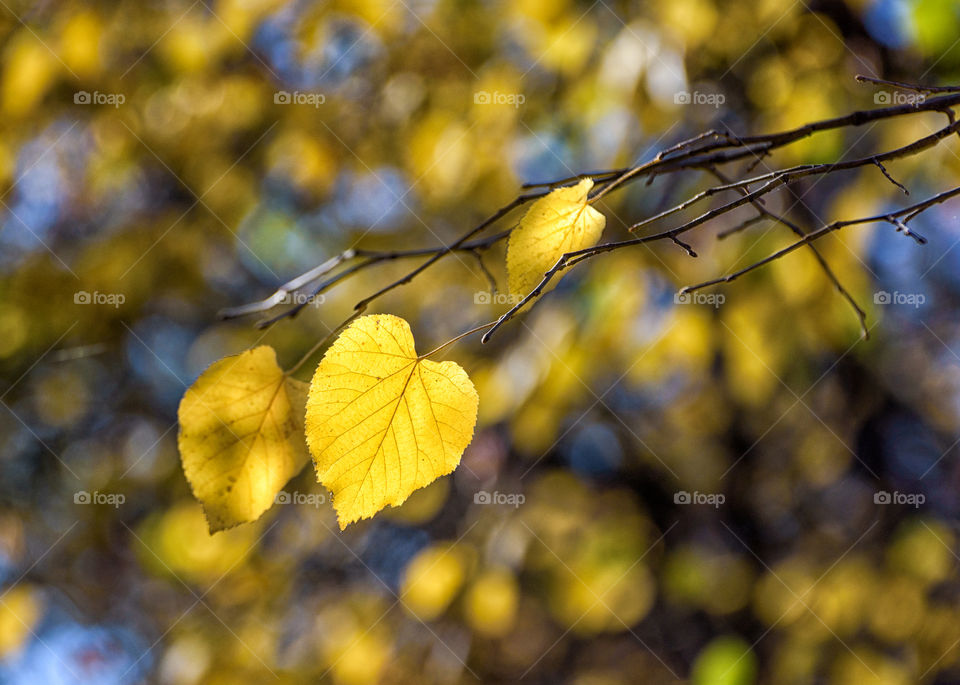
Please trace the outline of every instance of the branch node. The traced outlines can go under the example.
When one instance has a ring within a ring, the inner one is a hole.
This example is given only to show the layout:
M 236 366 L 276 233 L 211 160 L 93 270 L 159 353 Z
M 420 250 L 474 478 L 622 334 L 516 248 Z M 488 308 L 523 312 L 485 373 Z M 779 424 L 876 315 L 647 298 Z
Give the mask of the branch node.
M 895 226 L 896 232 L 901 232 L 912 239 L 919 244 L 923 245 L 928 242 L 926 238 L 920 234 L 914 231 L 903 221 L 897 217 L 892 215 L 885 217 L 888 222 Z

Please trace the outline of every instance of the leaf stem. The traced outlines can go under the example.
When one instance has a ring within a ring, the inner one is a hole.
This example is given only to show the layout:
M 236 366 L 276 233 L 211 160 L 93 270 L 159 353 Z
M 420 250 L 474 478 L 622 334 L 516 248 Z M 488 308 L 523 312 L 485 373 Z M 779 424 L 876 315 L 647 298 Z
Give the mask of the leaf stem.
M 493 326 L 496 322 L 491 322 L 471 329 L 445 342 L 431 351 L 419 356 L 417 360 L 422 360 L 427 358 L 447 347 L 470 335 Z
M 326 345 L 341 331 L 362 313 L 358 311 L 353 314 L 349 317 L 322 339 L 308 350 L 294 366 L 284 373 L 290 377 L 311 357 L 320 349 Z

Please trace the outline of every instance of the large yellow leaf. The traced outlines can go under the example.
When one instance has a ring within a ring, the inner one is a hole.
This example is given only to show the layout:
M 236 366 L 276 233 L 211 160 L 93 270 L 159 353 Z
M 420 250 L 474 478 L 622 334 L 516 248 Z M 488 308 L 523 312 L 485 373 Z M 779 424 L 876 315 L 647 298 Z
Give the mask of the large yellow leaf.
M 288 480 L 302 469 L 308 458 L 303 439 L 303 422 L 308 384 L 287 377 L 277 363 L 275 352 L 270 346 L 260 346 L 236 356 L 227 357 L 211 365 L 184 394 L 178 413 L 180 428 L 178 441 L 184 471 L 195 496 L 203 505 L 211 533 L 259 518 L 273 503 L 276 495 Z
M 321 360 L 311 383 L 306 413 L 306 435 L 320 482 L 331 491 L 341 529 L 358 519 L 370 517 L 388 505 L 401 505 L 412 492 L 455 470 L 472 436 L 477 414 L 478 396 L 465 371 L 454 362 L 435 362 L 418 358 L 408 322 L 392 315 L 361 316 L 343 331 Z
M 521 297 L 531 292 L 564 253 L 590 247 L 596 244 L 605 226 L 605 216 L 587 204 L 588 193 L 594 185 L 592 179 L 583 179 L 577 185 L 557 189 L 534 202 L 510 237 L 507 253 L 508 285 L 511 294 Z M 548 290 L 557 282 L 555 278 L 549 285 Z

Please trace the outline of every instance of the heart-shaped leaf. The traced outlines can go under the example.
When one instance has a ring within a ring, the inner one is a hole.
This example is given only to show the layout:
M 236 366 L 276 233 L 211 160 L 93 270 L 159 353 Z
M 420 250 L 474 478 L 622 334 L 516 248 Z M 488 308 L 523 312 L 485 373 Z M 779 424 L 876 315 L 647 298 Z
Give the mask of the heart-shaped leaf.
M 273 503 L 276 495 L 286 482 L 303 468 L 308 458 L 303 439 L 303 420 L 308 384 L 287 377 L 277 363 L 275 352 L 270 346 L 260 346 L 236 356 L 226 357 L 211 365 L 186 392 L 180 404 L 178 415 L 180 426 L 178 442 L 183 468 L 194 494 L 203 505 L 211 533 L 259 518 Z
M 370 517 L 388 505 L 399 506 L 414 491 L 453 471 L 472 438 L 479 398 L 465 371 L 454 362 L 435 362 L 418 358 L 408 322 L 392 315 L 361 316 L 340 334 L 319 364 L 310 387 L 306 413 L 307 442 L 314 459 L 318 480 L 333 493 L 333 502 L 341 529 L 353 521 Z
M 559 188 L 534 202 L 510 237 L 507 252 L 508 288 L 513 295 L 522 297 L 533 290 L 564 253 L 593 246 L 599 239 L 605 226 L 605 216 L 587 204 L 588 195 L 594 184 L 588 177 L 574 186 Z M 558 280 L 554 279 L 548 286 L 553 286 Z

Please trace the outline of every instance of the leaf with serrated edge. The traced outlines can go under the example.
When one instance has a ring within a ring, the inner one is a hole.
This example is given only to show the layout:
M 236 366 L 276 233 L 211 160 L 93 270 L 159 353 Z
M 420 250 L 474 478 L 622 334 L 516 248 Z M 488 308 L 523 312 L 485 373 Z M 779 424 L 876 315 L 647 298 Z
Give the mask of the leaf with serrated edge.
M 587 204 L 588 193 L 595 183 L 588 178 L 580 181 L 577 185 L 557 189 L 534 202 L 510 236 L 507 253 L 508 287 L 513 296 L 523 297 L 532 291 L 542 280 L 546 272 L 553 267 L 563 254 L 593 246 L 598 242 L 605 226 L 605 216 Z M 551 289 L 558 279 L 553 279 L 546 289 Z
M 273 503 L 278 492 L 307 462 L 308 454 L 303 441 L 303 422 L 308 384 L 288 377 L 277 364 L 275 351 L 270 346 L 260 346 L 235 356 L 226 357 L 210 366 L 185 393 L 178 410 L 180 427 L 178 442 L 184 472 L 195 496 L 202 503 L 211 533 L 259 518 Z
M 478 407 L 478 396 L 466 372 L 454 362 L 436 362 L 418 359 L 409 325 L 404 319 L 389 314 L 360 317 L 340 334 L 318 365 L 310 387 L 306 413 L 307 441 L 315 463 L 318 480 L 331 491 L 341 530 L 353 521 L 371 517 L 387 505 L 401 505 L 412 492 L 453 471 L 472 438 Z

